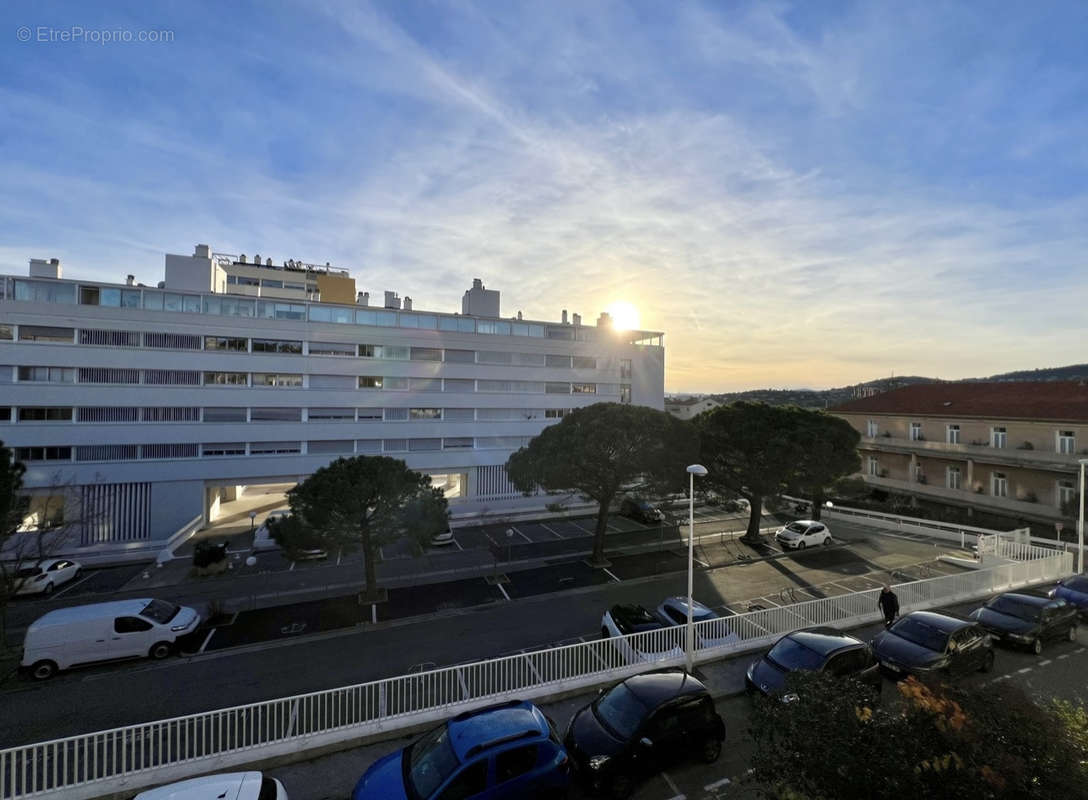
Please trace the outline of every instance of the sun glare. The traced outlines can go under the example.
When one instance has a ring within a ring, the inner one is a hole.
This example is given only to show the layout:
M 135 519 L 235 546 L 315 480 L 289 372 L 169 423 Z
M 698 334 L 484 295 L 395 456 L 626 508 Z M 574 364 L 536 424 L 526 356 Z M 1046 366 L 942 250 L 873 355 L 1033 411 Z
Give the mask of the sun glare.
M 640 328 L 639 313 L 635 306 L 625 301 L 615 301 L 608 306 L 606 310 L 611 316 L 615 328 L 621 330 L 636 330 Z

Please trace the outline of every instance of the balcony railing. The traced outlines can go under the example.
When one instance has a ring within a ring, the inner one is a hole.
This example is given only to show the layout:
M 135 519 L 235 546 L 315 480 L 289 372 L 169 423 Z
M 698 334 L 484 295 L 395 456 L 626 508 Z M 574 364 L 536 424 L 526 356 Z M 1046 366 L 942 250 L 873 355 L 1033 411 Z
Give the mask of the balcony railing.
M 1039 449 L 1022 449 L 1014 447 L 996 448 L 985 445 L 978 445 L 882 436 L 861 436 L 861 444 L 863 448 L 936 457 L 969 459 L 983 463 L 1007 464 L 1044 469 L 1049 471 L 1074 472 L 1078 467 L 1078 459 L 1084 455 L 1055 453 Z
M 955 505 L 971 506 L 1008 514 L 1052 521 L 1057 521 L 1065 518 L 1059 507 L 1041 502 L 1029 502 L 1007 497 L 999 497 L 966 489 L 952 489 L 942 486 L 888 477 L 861 475 L 865 483 L 878 488 L 935 499 L 947 500 Z

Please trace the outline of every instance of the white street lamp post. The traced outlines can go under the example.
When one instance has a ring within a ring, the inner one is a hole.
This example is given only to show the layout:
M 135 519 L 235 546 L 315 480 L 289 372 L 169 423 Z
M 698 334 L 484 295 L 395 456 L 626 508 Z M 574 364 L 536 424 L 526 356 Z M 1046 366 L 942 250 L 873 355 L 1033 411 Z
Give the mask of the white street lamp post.
M 689 523 L 687 601 L 687 611 L 685 645 L 686 667 L 689 673 L 693 668 L 693 653 L 694 649 L 693 634 L 693 561 L 694 533 L 694 479 L 696 475 L 702 477 L 707 474 L 707 469 L 703 466 L 696 463 L 687 467 L 687 471 L 689 475 Z
M 1084 569 L 1084 537 L 1085 515 L 1085 469 L 1088 464 L 1088 459 L 1080 459 L 1079 464 L 1080 468 L 1079 493 L 1078 541 L 1078 555 L 1077 570 L 1078 574 L 1083 573 Z

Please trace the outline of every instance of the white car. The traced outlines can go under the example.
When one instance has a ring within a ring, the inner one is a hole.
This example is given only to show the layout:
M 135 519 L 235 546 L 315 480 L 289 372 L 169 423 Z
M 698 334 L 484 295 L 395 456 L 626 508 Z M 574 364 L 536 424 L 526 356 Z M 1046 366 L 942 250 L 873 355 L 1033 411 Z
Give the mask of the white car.
M 656 609 L 656 616 L 672 625 L 681 626 L 686 626 L 687 616 L 687 597 L 673 596 L 665 599 Z M 695 628 L 695 637 L 698 648 L 702 648 L 722 646 L 739 642 L 739 638 L 736 633 L 719 628 L 719 631 L 724 631 L 724 636 L 716 636 L 712 635 L 713 624 Z M 721 617 L 715 611 L 697 600 L 693 599 L 692 604 L 692 619 L 694 624 Z
M 444 531 L 434 534 L 430 541 L 431 546 L 443 546 L 453 544 L 455 540 L 451 527 L 447 526 Z
M 682 635 L 672 624 L 664 621 L 640 605 L 616 604 L 604 613 L 602 620 L 602 638 L 612 639 L 615 647 L 628 663 L 658 661 L 684 655 Z M 626 637 L 635 634 L 648 634 L 639 640 L 637 646 L 630 644 Z
M 15 575 L 16 586 L 15 595 L 40 594 L 49 595 L 58 587 L 76 578 L 80 575 L 82 568 L 78 562 L 66 559 L 49 559 L 41 561 L 37 565 L 20 568 Z
M 798 520 L 788 524 L 775 533 L 775 541 L 785 549 L 791 549 L 800 550 L 812 545 L 828 545 L 832 543 L 831 532 L 823 523 L 811 520 Z
M 276 779 L 263 776 L 261 772 L 245 772 L 211 775 L 178 782 L 143 792 L 136 796 L 135 800 L 287 800 L 288 796 L 282 784 Z
M 282 519 L 291 515 L 291 511 L 287 509 L 281 509 L 269 512 L 263 523 L 259 526 L 255 532 L 252 547 L 253 552 L 258 552 L 281 549 L 279 545 L 272 537 L 268 525 L 269 521 Z

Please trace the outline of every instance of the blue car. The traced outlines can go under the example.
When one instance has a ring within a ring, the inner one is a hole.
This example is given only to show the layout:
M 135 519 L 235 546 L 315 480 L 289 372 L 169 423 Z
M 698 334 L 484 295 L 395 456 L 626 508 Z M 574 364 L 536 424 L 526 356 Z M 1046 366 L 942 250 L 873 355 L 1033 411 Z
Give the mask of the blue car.
M 423 735 L 410 746 L 386 756 L 371 765 L 354 788 L 353 800 L 509 800 L 541 800 L 564 796 L 570 782 L 570 764 L 568 756 L 552 724 L 537 707 L 527 701 L 511 701 L 505 703 L 461 714 Z
M 1082 615 L 1088 615 L 1088 576 L 1076 575 L 1059 581 L 1058 585 L 1048 594 L 1052 597 L 1064 599 L 1068 603 L 1076 607 Z

